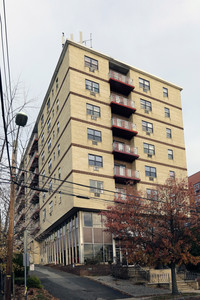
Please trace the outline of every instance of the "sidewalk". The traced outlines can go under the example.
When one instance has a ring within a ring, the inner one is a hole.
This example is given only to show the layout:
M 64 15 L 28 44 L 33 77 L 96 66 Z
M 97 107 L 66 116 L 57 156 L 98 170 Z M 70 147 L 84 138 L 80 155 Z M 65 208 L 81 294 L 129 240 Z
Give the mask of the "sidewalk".
M 158 288 L 153 288 L 147 287 L 143 285 L 134 285 L 130 280 L 116 279 L 111 276 L 85 276 L 90 279 L 98 282 L 102 284 L 103 285 L 108 286 L 125 294 L 133 298 L 126 298 L 127 300 L 136 299 L 140 300 L 145 299 L 151 299 L 153 295 L 154 296 L 160 296 L 160 300 L 161 298 L 162 300 L 164 295 L 171 295 L 171 291 L 166 289 Z M 199 298 L 195 298 L 200 300 L 200 290 L 190 290 L 189 293 L 194 293 L 199 294 Z M 181 296 L 180 294 L 180 298 L 181 300 Z

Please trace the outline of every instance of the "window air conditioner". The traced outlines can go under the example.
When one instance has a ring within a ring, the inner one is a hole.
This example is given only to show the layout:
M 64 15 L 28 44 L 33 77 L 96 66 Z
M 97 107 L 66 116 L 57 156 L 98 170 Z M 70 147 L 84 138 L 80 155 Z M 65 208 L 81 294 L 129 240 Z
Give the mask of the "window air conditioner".
M 151 177 L 150 175 L 149 179 L 150 181 L 154 181 L 154 177 Z
M 95 198 L 96 197 L 100 197 L 100 193 L 94 193 Z
M 150 132 L 148 131 L 146 131 L 146 135 L 150 135 Z
M 93 120 L 97 120 L 97 116 L 93 115 L 91 115 L 91 119 Z
M 99 167 L 98 166 L 94 166 L 93 170 L 95 171 L 99 171 Z
M 145 113 L 149 114 L 149 110 L 147 109 L 145 109 Z
M 148 90 L 145 86 L 143 89 L 144 92 L 147 92 Z
M 89 71 L 92 72 L 96 71 L 95 70 L 93 67 L 89 67 Z
M 148 154 L 148 157 L 152 158 L 152 154 Z
M 96 96 L 94 95 L 96 95 L 94 91 L 90 91 L 90 95 Z
M 92 143 L 94 145 L 98 145 L 97 141 L 93 140 Z

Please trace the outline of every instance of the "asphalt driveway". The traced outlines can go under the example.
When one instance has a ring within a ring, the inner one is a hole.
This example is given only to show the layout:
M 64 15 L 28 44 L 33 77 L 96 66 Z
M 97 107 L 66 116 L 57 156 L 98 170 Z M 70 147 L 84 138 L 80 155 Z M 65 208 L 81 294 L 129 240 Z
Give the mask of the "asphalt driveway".
M 128 298 L 128 296 L 121 293 L 109 287 L 107 287 L 97 282 L 95 282 L 87 278 L 82 277 L 65 272 L 53 269 L 49 267 L 36 266 L 34 271 L 30 273 L 35 275 L 39 277 L 45 289 L 49 291 L 53 296 L 58 298 L 62 300 L 90 300 L 117 299 L 121 299 Z

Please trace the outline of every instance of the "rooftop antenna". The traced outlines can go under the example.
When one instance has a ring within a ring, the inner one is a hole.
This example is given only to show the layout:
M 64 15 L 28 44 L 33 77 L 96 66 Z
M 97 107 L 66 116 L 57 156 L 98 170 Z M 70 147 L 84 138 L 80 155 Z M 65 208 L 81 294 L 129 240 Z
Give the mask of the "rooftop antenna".
M 82 44 L 86 44 L 84 45 L 87 46 L 87 42 L 90 42 L 90 48 L 92 48 L 92 33 L 90 33 L 90 39 L 82 41 Z
M 64 32 L 62 32 L 62 49 L 64 47 L 65 41 Z
M 73 42 L 74 37 L 73 39 L 73 33 L 70 34 L 70 38 Z

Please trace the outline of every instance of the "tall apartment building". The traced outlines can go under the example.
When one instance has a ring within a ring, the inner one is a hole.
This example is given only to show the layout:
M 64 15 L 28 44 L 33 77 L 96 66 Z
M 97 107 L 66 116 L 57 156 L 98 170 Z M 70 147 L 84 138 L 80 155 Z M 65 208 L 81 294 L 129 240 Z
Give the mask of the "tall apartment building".
M 178 178 L 187 176 L 181 102 L 180 93 L 182 89 L 178 86 L 112 58 L 95 50 L 69 40 L 67 40 L 64 46 L 41 108 L 25 155 L 21 165 L 21 170 L 18 177 L 21 184 L 17 192 L 16 201 L 16 235 L 21 236 L 26 225 L 29 235 L 29 248 L 32 259 L 35 263 L 60 263 L 64 264 L 83 263 L 87 259 L 95 257 L 102 261 L 109 261 L 119 256 L 120 250 L 116 248 L 111 236 L 105 232 L 102 218 L 98 213 L 114 202 L 114 197 L 125 197 L 126 182 L 132 182 L 137 190 L 143 191 L 147 198 L 152 197 L 157 185 L 163 184 L 169 176 Z

